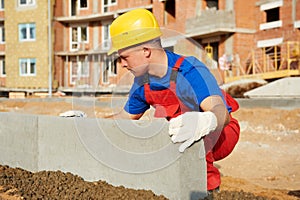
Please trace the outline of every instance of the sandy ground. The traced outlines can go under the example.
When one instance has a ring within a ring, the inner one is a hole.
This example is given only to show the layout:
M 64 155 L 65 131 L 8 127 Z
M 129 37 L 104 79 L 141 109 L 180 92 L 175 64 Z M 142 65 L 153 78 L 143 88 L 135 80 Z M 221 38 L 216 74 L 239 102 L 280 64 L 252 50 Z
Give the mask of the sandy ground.
M 231 155 L 223 160 L 216 163 L 222 174 L 222 181 L 221 190 L 239 190 L 265 196 L 270 198 L 285 199 L 300 199 L 288 194 L 292 191 L 300 191 L 300 109 L 288 110 L 253 108 L 251 109 L 241 108 L 232 115 L 239 120 L 241 128 L 241 134 L 239 142 Z M 13 100 L 15 101 L 0 101 L 0 112 L 13 112 L 48 115 L 58 115 L 61 113 L 74 108 L 74 104 L 61 101 L 48 103 L 39 101 L 29 102 Z M 75 108 L 86 112 L 89 115 L 100 117 L 112 112 L 113 108 L 94 107 L 91 112 L 91 109 L 83 106 Z M 8 199 L 12 197 L 6 193 L 0 191 L 0 198 Z M 104 98 L 100 101 L 109 101 Z
M 250 191 L 256 194 L 266 195 L 270 197 L 276 197 L 280 199 L 298 199 L 285 195 L 290 191 L 300 190 L 300 113 L 300 109 L 291 110 L 265 109 L 258 108 L 248 109 L 242 108 L 233 114 L 239 121 L 241 128 L 241 136 L 239 142 L 231 155 L 217 163 L 223 176 L 223 189 L 231 190 L 233 188 L 240 188 L 246 191 Z

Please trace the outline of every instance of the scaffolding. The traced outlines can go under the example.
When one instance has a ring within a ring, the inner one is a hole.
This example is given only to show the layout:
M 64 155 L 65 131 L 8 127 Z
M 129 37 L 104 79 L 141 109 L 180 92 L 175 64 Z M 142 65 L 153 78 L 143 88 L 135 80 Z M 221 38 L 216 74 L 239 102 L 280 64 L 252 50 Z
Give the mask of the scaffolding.
M 300 75 L 300 41 L 289 41 L 279 45 L 267 47 L 259 48 L 251 51 L 243 65 L 242 65 L 238 54 L 234 55 L 234 58 L 231 64 L 230 72 L 224 72 L 224 82 L 231 82 L 236 80 L 245 79 L 251 79 L 255 78 L 268 80 L 269 79 L 273 79 Z

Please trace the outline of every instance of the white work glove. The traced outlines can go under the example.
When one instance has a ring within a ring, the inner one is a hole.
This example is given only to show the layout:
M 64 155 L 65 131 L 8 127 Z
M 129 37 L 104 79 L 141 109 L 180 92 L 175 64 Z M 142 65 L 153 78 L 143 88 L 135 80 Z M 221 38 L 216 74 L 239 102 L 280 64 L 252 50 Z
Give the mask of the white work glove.
M 217 119 L 214 113 L 208 111 L 206 112 L 187 112 L 177 117 L 170 120 L 169 129 L 169 135 L 172 136 L 171 139 L 173 143 L 182 142 L 184 142 L 180 145 L 179 149 L 179 152 L 184 152 L 184 150 L 203 137 L 216 129 L 217 125 Z

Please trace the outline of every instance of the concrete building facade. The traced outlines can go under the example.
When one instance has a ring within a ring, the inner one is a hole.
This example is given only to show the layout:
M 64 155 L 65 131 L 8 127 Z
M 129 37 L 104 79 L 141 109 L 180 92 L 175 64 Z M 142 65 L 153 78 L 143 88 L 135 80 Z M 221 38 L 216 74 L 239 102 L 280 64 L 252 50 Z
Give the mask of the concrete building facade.
M 48 37 L 48 30 L 47 1 L 27 0 L 19 0 L 9 1 L 1 0 L 0 5 L 0 88 L 11 91 L 22 88 L 44 89 L 48 92 L 49 78 L 48 67 L 51 57 L 52 65 L 51 83 L 53 90 L 60 90 L 65 92 L 78 90 L 104 92 L 109 92 L 124 76 L 127 72 L 123 69 L 117 67 L 115 61 L 116 55 L 106 56 L 109 49 L 109 26 L 114 19 L 125 12 L 135 8 L 145 8 L 153 12 L 157 18 L 160 26 L 178 33 L 178 35 L 189 38 L 198 45 L 197 48 L 190 48 L 190 44 L 180 42 L 176 36 L 164 43 L 165 48 L 171 49 L 178 53 L 194 55 L 205 62 L 211 69 L 221 73 L 219 58 L 225 55 L 228 62 L 238 61 L 239 67 L 246 68 L 253 49 L 262 51 L 267 55 L 279 51 L 288 52 L 279 46 L 277 50 L 273 46 L 289 41 L 299 42 L 300 32 L 300 5 L 299 0 L 199 0 L 129 0 L 125 1 L 117 0 L 51 0 L 51 30 L 52 37 Z M 27 39 L 20 41 L 20 28 L 29 31 L 29 38 L 31 28 L 35 26 L 36 39 Z M 210 60 L 206 58 L 198 48 L 203 48 Z M 49 43 L 53 54 L 49 56 Z M 220 83 L 224 82 L 224 77 L 220 77 Z

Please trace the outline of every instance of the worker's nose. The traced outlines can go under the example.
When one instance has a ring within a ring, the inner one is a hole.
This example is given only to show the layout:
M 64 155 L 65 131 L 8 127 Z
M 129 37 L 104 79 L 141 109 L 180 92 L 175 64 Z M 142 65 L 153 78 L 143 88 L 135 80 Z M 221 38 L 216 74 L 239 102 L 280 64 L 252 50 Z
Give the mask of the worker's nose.
M 120 63 L 121 67 L 126 68 L 127 68 L 128 64 L 127 63 L 124 59 L 120 59 Z

